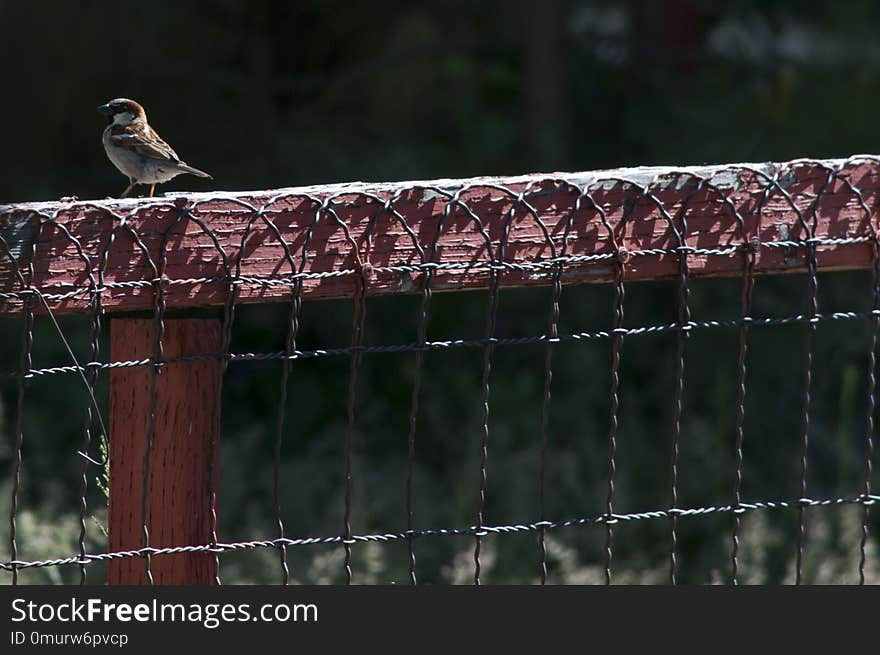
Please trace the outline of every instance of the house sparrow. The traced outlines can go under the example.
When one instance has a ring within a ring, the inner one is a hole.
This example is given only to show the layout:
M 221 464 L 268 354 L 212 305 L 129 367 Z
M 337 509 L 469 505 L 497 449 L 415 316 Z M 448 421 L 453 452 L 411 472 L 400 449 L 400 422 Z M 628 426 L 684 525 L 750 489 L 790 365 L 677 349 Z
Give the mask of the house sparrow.
M 154 196 L 154 191 L 156 183 L 164 183 L 182 173 L 189 173 L 212 180 L 210 175 L 181 161 L 172 148 L 160 138 L 148 123 L 144 109 L 138 102 L 124 98 L 118 98 L 98 107 L 98 111 L 106 115 L 110 121 L 103 133 L 102 140 L 107 156 L 120 171 L 129 178 L 130 183 L 120 197 L 126 197 L 137 184 L 150 184 L 150 197 Z

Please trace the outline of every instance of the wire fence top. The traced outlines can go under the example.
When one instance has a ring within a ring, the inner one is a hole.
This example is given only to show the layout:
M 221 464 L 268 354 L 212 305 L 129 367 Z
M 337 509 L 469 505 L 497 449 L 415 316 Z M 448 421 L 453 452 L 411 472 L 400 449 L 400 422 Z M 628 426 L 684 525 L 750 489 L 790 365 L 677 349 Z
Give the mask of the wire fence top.
M 793 272 L 806 270 L 807 257 L 802 245 L 809 241 L 815 246 L 818 265 L 824 269 L 869 267 L 880 181 L 880 159 L 862 154 L 845 159 L 696 167 L 647 167 L 592 172 L 393 183 L 355 183 L 253 192 L 170 195 L 160 198 L 90 201 L 68 200 L 0 206 L 0 313 L 19 313 L 24 298 L 38 292 L 55 312 L 87 313 L 96 292 L 107 312 L 151 309 L 156 286 L 163 285 L 167 308 L 223 305 L 231 282 L 238 302 L 288 301 L 292 284 L 302 281 L 302 298 L 352 297 L 363 278 L 371 295 L 419 292 L 425 271 L 432 269 L 432 290 L 487 288 L 495 271 L 503 272 L 503 286 L 548 285 L 561 267 L 563 283 L 612 281 L 615 259 L 626 258 L 628 280 L 675 278 L 680 254 L 686 252 L 692 276 L 739 275 L 744 249 L 757 250 L 756 272 Z

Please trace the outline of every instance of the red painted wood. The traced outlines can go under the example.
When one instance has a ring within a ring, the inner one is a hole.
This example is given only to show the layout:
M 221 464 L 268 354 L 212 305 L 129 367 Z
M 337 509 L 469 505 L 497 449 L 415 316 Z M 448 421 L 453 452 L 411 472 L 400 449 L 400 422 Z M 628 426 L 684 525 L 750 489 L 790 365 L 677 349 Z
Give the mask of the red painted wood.
M 304 269 L 308 273 L 355 268 L 355 250 L 329 211 L 314 223 L 319 202 L 333 195 L 336 214 L 349 230 L 363 261 L 368 261 L 375 271 L 368 284 L 369 295 L 418 292 L 420 273 L 385 271 L 383 267 L 420 263 L 419 251 L 397 218 L 382 208 L 385 200 L 397 194 L 393 206 L 415 233 L 420 247 L 428 254 L 449 200 L 424 185 L 434 184 L 458 196 L 485 226 L 495 255 L 514 196 L 524 190 L 559 252 L 565 225 L 575 206 L 577 191 L 564 182 L 594 187 L 592 198 L 604 209 L 622 247 L 630 251 L 675 247 L 676 241 L 662 212 L 636 188 L 612 180 L 623 177 L 646 185 L 672 216 L 677 218 L 687 198 L 687 245 L 710 249 L 756 237 L 765 242 L 805 238 L 798 215 L 810 222 L 815 208 L 817 238 L 868 236 L 878 221 L 877 203 L 880 196 L 880 162 L 863 159 L 849 162 L 827 161 L 825 166 L 841 167 L 839 177 L 815 200 L 828 178 L 828 169 L 817 163 L 761 164 L 750 170 L 739 166 L 686 169 L 710 179 L 718 187 L 694 194 L 696 178 L 660 168 L 397 184 L 354 184 L 248 193 L 198 194 L 168 198 L 34 204 L 0 208 L 0 233 L 23 253 L 18 263 L 26 278 L 28 260 L 34 264 L 33 284 L 46 293 L 62 293 L 89 285 L 89 272 L 96 278 L 106 249 L 108 254 L 104 280 L 109 283 L 149 281 L 155 276 L 128 229 L 137 234 L 157 267 L 165 261 L 167 307 L 176 308 L 222 304 L 228 289 L 224 281 L 180 283 L 174 281 L 227 275 L 221 253 L 196 218 L 214 234 L 233 274 L 239 261 L 242 276 L 267 277 L 289 276 L 292 269 L 277 238 L 261 217 L 247 229 L 256 212 L 242 203 L 260 208 L 288 244 L 298 268 L 309 227 L 314 227 Z M 438 262 L 472 264 L 489 261 L 485 240 L 462 205 L 451 208 L 438 242 Z M 520 205 L 514 214 L 504 260 L 525 264 L 550 258 L 552 250 L 534 218 Z M 610 240 L 597 211 L 586 201 L 574 216 L 567 254 L 589 255 L 611 252 Z M 868 243 L 818 246 L 820 271 L 871 266 L 871 249 Z M 631 257 L 625 272 L 629 281 L 674 277 L 679 269 L 675 254 Z M 103 291 L 103 307 L 109 311 L 151 309 L 154 287 L 147 284 Z M 784 273 L 804 271 L 805 249 L 790 251 L 764 247 L 756 258 L 757 273 Z M 692 276 L 740 275 L 742 255 L 737 254 L 689 257 Z M 304 298 L 350 297 L 356 287 L 355 275 L 306 280 Z M 446 270 L 434 275 L 435 290 L 483 288 L 489 283 L 487 270 Z M 608 260 L 566 265 L 564 283 L 607 282 L 614 271 Z M 290 285 L 265 286 L 244 281 L 238 287 L 238 302 L 288 301 Z M 501 284 L 510 286 L 549 284 L 550 271 L 504 273 Z M 0 291 L 15 290 L 20 285 L 0 249 Z M 88 311 L 88 293 L 51 304 L 64 313 Z M 89 265 L 79 256 L 72 240 L 46 218 L 53 217 L 82 247 Z M 768 181 L 754 170 L 778 176 L 780 188 L 765 195 Z M 0 302 L 0 313 L 19 311 L 19 301 Z M 845 180 L 859 189 L 869 211 L 867 215 Z M 741 214 L 746 228 L 743 234 L 728 202 Z M 27 239 L 36 239 L 36 255 L 30 260 Z M 368 246 L 367 226 L 374 224 Z M 781 190 L 793 198 L 793 208 Z
M 151 547 L 168 547 L 210 543 L 208 479 L 210 447 L 221 367 L 218 360 L 167 364 L 158 376 L 155 409 L 155 424 L 151 453 L 147 513 Z M 125 551 L 143 547 L 141 505 L 144 455 L 150 406 L 150 366 L 110 370 L 110 462 L 109 551 Z M 221 344 L 220 321 L 212 319 L 170 319 L 165 321 L 163 344 L 165 356 L 219 351 Z M 214 580 L 214 558 L 210 553 L 154 555 L 150 566 L 155 584 L 212 584 Z M 142 319 L 116 318 L 111 321 L 111 357 L 115 360 L 149 358 L 154 350 L 154 321 Z M 110 560 L 107 580 L 111 584 L 146 584 L 145 563 L 141 557 Z

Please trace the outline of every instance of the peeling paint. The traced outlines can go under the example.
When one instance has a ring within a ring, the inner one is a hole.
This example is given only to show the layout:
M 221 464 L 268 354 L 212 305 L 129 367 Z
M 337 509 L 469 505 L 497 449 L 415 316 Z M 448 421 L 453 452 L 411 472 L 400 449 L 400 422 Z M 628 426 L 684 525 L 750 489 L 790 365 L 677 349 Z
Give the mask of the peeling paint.
M 579 269 L 581 270 L 563 270 L 562 279 L 571 279 L 575 278 L 580 279 L 590 277 L 602 277 L 610 275 L 613 273 L 612 268 L 602 267 L 593 267 L 587 270 Z
M 724 170 L 713 177 L 712 181 L 714 185 L 722 189 L 726 189 L 739 190 L 742 184 L 742 180 L 739 171 L 731 170 Z
M 24 249 L 29 248 L 33 242 L 36 223 L 31 221 L 34 215 L 30 212 L 13 211 L 3 214 L 4 207 L 0 207 L 0 235 L 13 256 L 16 260 L 21 258 Z M 6 252 L 0 252 L 0 259 L 8 259 Z M 12 207 L 6 209 L 12 210 Z
M 414 291 L 415 287 L 412 276 L 407 272 L 403 272 L 400 274 L 399 291 L 402 293 L 408 293 Z
M 783 190 L 786 190 L 792 186 L 798 178 L 793 170 L 788 170 L 786 173 L 779 177 L 778 182 L 780 186 Z

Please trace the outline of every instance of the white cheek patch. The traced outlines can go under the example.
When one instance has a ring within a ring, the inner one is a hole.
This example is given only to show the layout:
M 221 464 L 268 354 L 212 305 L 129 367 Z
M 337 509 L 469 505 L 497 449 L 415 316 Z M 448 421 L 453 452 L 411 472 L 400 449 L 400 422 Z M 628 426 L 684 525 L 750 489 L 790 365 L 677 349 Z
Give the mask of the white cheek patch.
M 113 123 L 117 125 L 129 125 L 135 120 L 135 116 L 129 112 L 119 112 L 113 116 Z

